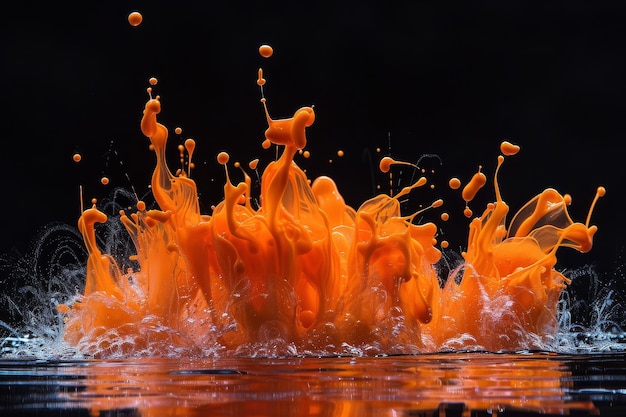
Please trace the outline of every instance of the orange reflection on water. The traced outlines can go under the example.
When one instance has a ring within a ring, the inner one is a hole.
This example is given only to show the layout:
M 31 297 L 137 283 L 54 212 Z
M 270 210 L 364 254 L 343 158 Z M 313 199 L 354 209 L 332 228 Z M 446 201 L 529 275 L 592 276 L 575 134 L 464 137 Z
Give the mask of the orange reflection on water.
M 243 415 L 266 416 L 324 416 L 343 417 L 359 415 L 375 415 L 394 416 L 450 409 L 463 410 L 467 416 L 472 411 L 492 410 L 494 416 L 503 411 L 520 411 L 565 415 L 577 410 L 595 414 L 595 407 L 590 401 L 572 400 L 567 393 L 572 384 L 568 367 L 556 357 L 537 355 L 450 354 L 377 358 L 224 359 L 187 361 L 151 359 L 121 362 L 96 362 L 74 369 L 63 368 L 63 372 L 80 374 L 83 389 L 62 394 L 62 398 L 77 406 L 89 408 L 94 416 L 105 410 L 138 410 L 143 417 L 169 415 L 202 416 Z

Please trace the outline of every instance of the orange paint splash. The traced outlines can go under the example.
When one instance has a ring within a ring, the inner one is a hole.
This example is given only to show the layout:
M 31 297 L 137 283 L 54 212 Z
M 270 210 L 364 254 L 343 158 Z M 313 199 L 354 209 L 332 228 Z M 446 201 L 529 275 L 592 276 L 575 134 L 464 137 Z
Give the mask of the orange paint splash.
M 438 228 L 434 223 L 414 224 L 417 213 L 408 216 L 401 213 L 399 199 L 427 183 L 425 176 L 392 196 L 380 194 L 355 209 L 346 204 L 334 180 L 325 176 L 311 181 L 293 159 L 307 145 L 306 130 L 316 121 L 313 107 L 302 107 L 289 118 L 273 119 L 264 96 L 261 100 L 268 125 L 262 147 L 279 146 L 283 152 L 263 170 L 258 209 L 250 203 L 251 179 L 240 163 L 235 166 L 245 174 L 243 182 L 231 183 L 228 152 L 216 155 L 226 174 L 223 199 L 210 214 L 200 213 L 196 184 L 183 169 L 173 175 L 166 163 L 167 128 L 156 120 L 161 110 L 161 98 L 149 96 L 141 122 L 141 130 L 149 139 L 157 160 L 150 186 L 160 209 L 148 210 L 141 200 L 133 213 L 120 212 L 120 218 L 135 246 L 139 269 L 122 271 L 112 256 L 101 252 L 96 242 L 95 224 L 107 222 L 107 216 L 94 205 L 82 213 L 78 225 L 89 253 L 84 294 L 74 303 L 59 310 L 66 315 L 65 341 L 92 355 L 106 355 L 115 346 L 116 352 L 168 354 L 181 349 L 199 354 L 213 351 L 257 352 L 261 346 L 283 354 L 343 354 L 358 351 L 368 353 L 411 353 L 453 349 L 515 350 L 533 347 L 529 334 L 547 338 L 557 329 L 556 306 L 562 291 L 571 280 L 555 270 L 557 248 L 568 247 L 587 253 L 598 227 L 572 221 L 566 209 L 571 200 L 548 188 L 523 206 L 507 225 L 508 206 L 501 197 L 497 175 L 506 158 L 500 155 L 493 183 L 496 199 L 486 207 L 482 215 L 471 220 L 466 251 L 461 254 L 466 262 L 448 277 L 439 276 Z M 468 203 L 488 179 L 480 170 L 463 189 L 462 198 Z M 384 156 L 379 169 L 388 173 L 392 164 L 413 165 Z M 502 144 L 502 152 L 509 156 L 520 150 L 514 144 Z M 190 158 L 196 143 L 192 140 L 184 144 Z M 600 186 L 588 215 L 604 190 Z M 427 209 L 443 206 L 443 200 L 436 200 Z M 266 83 L 259 69 L 258 85 Z M 457 179 L 449 184 L 451 188 L 461 187 Z M 257 170 L 257 159 L 249 167 Z

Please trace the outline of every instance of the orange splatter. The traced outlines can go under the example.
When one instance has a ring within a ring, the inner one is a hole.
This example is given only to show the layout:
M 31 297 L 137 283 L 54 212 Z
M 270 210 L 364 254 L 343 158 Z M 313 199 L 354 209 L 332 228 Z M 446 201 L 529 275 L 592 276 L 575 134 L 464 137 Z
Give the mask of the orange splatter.
M 175 175 L 168 169 L 165 152 L 169 130 L 156 119 L 161 110 L 161 99 L 150 97 L 145 106 L 140 130 L 149 138 L 157 159 L 150 187 L 159 208 L 146 211 L 145 203 L 139 202 L 135 213 L 120 212 L 120 219 L 135 244 L 137 269 L 122 271 L 112 256 L 102 253 L 97 244 L 95 224 L 106 222 L 108 217 L 94 206 L 84 211 L 77 222 L 89 254 L 84 295 L 71 306 L 61 306 L 59 310 L 66 315 L 65 341 L 93 355 L 105 355 L 111 342 L 106 332 L 133 342 L 124 345 L 130 354 L 148 348 L 152 354 L 166 354 L 174 348 L 200 353 L 217 347 L 235 351 L 264 344 L 284 344 L 289 352 L 343 353 L 352 346 L 373 353 L 409 353 L 468 347 L 458 339 L 470 340 L 470 346 L 488 350 L 515 350 L 532 347 L 528 333 L 544 338 L 556 330 L 556 308 L 561 292 L 571 280 L 555 270 L 557 249 L 565 246 L 587 253 L 598 227 L 572 221 L 566 209 L 571 199 L 549 188 L 537 195 L 506 223 L 509 208 L 501 197 L 497 177 L 505 158 L 500 155 L 494 181 L 496 200 L 488 204 L 481 216 L 471 219 L 466 251 L 462 253 L 466 266 L 440 286 L 437 264 L 442 255 L 437 246 L 438 227 L 433 223 L 414 224 L 415 215 L 401 214 L 399 199 L 428 182 L 424 176 L 394 195 L 379 194 L 356 209 L 347 205 L 336 183 L 326 175 L 311 181 L 293 159 L 307 144 L 306 130 L 316 121 L 313 107 L 301 107 L 290 118 L 272 119 L 265 99 L 261 99 L 267 122 L 263 147 L 277 146 L 281 154 L 263 170 L 258 207 L 251 205 L 251 178 L 240 165 L 245 178 L 235 185 L 229 174 L 229 154 L 221 151 L 216 157 L 226 173 L 223 200 L 213 208 L 211 215 L 201 213 L 195 182 L 182 171 Z M 462 198 L 468 203 L 487 181 L 480 169 L 462 191 Z M 392 164 L 417 166 L 385 156 L 380 162 L 381 171 L 388 172 Z M 599 186 L 588 216 L 605 190 Z M 196 142 L 185 143 L 186 150 L 191 156 Z M 436 200 L 428 209 L 441 207 L 444 200 Z

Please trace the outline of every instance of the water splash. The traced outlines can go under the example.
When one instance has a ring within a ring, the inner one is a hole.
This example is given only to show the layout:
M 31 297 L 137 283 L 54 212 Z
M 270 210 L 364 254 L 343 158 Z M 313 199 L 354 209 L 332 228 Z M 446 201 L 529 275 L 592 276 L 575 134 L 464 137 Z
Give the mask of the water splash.
M 76 227 L 55 224 L 46 227 L 36 239 L 28 255 L 11 258 L 5 255 L 2 260 L 3 273 L 13 285 L 2 297 L 3 310 L 11 315 L 2 324 L 2 357 L 80 358 L 89 352 L 96 352 L 107 342 L 106 357 L 114 358 L 154 356 L 162 350 L 157 341 L 141 350 L 133 349 L 134 337 L 119 334 L 116 329 L 111 329 L 91 344 L 85 344 L 79 349 L 63 340 L 64 329 L 63 316 L 55 307 L 63 304 L 72 305 L 84 290 L 86 252 Z M 519 335 L 527 344 L 520 343 L 520 351 L 526 348 L 562 353 L 597 352 L 611 350 L 623 350 L 626 346 L 623 328 L 623 302 L 610 283 L 598 275 L 591 266 L 566 272 L 574 284 L 563 292 L 557 306 L 558 328 L 553 334 L 541 335 L 526 332 Z M 98 229 L 98 245 L 106 250 L 120 263 L 129 267 L 136 262 L 128 259 L 135 251 L 121 220 L 113 216 L 135 199 L 134 194 L 122 189 L 116 189 L 108 200 L 101 201 L 102 210 L 112 217 Z M 343 355 L 374 355 L 379 353 L 381 348 L 375 344 L 360 346 L 345 343 L 333 351 L 325 352 L 302 349 L 276 336 L 280 332 L 268 330 L 271 324 L 262 330 L 267 336 L 261 341 L 241 345 L 228 353 L 246 357 L 297 355 L 314 356 L 339 352 Z M 445 351 L 485 350 L 469 333 L 447 339 L 438 349 Z M 464 263 L 459 253 L 446 250 L 437 269 L 447 276 L 446 270 L 458 268 L 457 279 Z M 187 355 L 223 355 L 227 353 L 223 347 L 215 345 L 202 351 L 186 349 L 170 344 L 170 356 Z M 397 346 L 395 350 L 420 351 L 408 342 L 407 346 Z M 592 291 L 576 291 L 576 287 L 591 288 Z M 173 330 L 163 327 L 162 331 L 166 333 Z
M 86 248 L 73 252 L 59 241 L 50 264 L 62 267 L 45 272 L 37 271 L 38 253 L 25 275 L 43 277 L 48 286 L 36 291 L 32 285 L 20 288 L 36 301 L 24 316 L 26 326 L 7 337 L 27 334 L 85 355 L 110 357 L 139 356 L 219 355 L 226 352 L 249 356 L 304 355 L 370 355 L 462 350 L 512 351 L 562 348 L 566 345 L 558 330 L 573 331 L 563 294 L 574 274 L 568 277 L 556 270 L 556 251 L 564 246 L 588 253 L 598 227 L 589 224 L 594 205 L 606 191 L 599 186 L 585 223 L 572 221 L 568 213 L 571 197 L 547 188 L 521 208 L 510 222 L 505 221 L 510 209 L 501 196 L 497 177 L 505 159 L 518 153 L 520 147 L 503 141 L 493 182 L 495 198 L 477 218 L 470 207 L 476 193 L 489 182 L 481 167 L 463 188 L 459 180 L 450 181 L 451 188 L 460 190 L 470 224 L 466 251 L 442 268 L 444 241 L 439 242 L 437 224 L 415 222 L 422 210 L 409 214 L 401 213 L 401 199 L 430 181 L 423 175 L 392 195 L 379 194 L 355 209 L 347 205 L 331 177 L 309 179 L 293 158 L 307 147 L 306 129 L 316 121 L 313 107 L 301 107 L 291 118 L 272 119 L 263 90 L 263 71 L 259 69 L 258 83 L 268 126 L 262 148 L 277 147 L 277 157 L 262 172 L 260 195 L 252 197 L 251 175 L 236 163 L 245 180 L 234 185 L 227 152 L 216 157 L 225 172 L 224 199 L 208 214 L 200 212 L 196 182 L 190 178 L 195 142 L 189 139 L 179 151 L 188 155 L 187 168 L 171 172 L 166 161 L 168 129 L 156 120 L 161 110 L 161 97 L 149 95 L 140 129 L 150 140 L 156 159 L 151 188 L 154 206 L 130 192 L 119 190 L 109 202 L 96 202 L 82 213 L 77 226 Z M 419 166 L 386 156 L 380 162 L 380 170 L 387 173 L 392 165 Z M 596 314 L 606 331 L 607 312 L 601 309 Z M 71 264 L 54 260 L 74 252 Z M 435 200 L 426 209 L 441 207 L 444 200 Z M 611 304 L 613 294 L 607 294 L 601 305 Z M 34 325 L 45 316 L 49 326 Z

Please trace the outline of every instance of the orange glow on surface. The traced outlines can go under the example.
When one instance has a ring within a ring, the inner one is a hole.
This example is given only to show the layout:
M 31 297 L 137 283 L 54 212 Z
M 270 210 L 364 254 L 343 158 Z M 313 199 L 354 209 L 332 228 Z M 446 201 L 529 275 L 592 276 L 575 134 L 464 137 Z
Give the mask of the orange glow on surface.
M 264 348 L 280 354 L 344 354 L 357 350 L 366 354 L 432 352 L 451 349 L 517 350 L 536 347 L 529 335 L 548 336 L 557 331 L 556 310 L 560 295 L 570 280 L 555 269 L 557 249 L 565 246 L 587 253 L 598 227 L 573 221 L 566 210 L 571 198 L 548 188 L 532 199 L 507 223 L 509 208 L 501 196 L 496 175 L 506 159 L 501 154 L 493 181 L 496 199 L 488 204 L 481 215 L 471 219 L 463 266 L 448 276 L 440 276 L 437 224 L 413 222 L 418 213 L 407 215 L 400 212 L 400 198 L 428 182 L 423 176 L 394 196 L 379 194 L 356 208 L 347 205 L 334 180 L 324 176 L 311 180 L 293 160 L 307 145 L 306 129 L 316 121 L 313 107 L 301 107 L 290 118 L 272 119 L 264 96 L 261 101 L 268 125 L 262 147 L 279 146 L 281 155 L 263 169 L 258 208 L 251 201 L 251 179 L 239 162 L 235 167 L 245 173 L 243 182 L 231 183 L 228 152 L 219 152 L 217 160 L 227 173 L 223 199 L 209 214 L 201 212 L 195 182 L 184 169 L 172 173 L 166 162 L 167 127 L 158 122 L 161 100 L 149 97 L 140 126 L 157 158 L 150 188 L 159 207 L 148 211 L 140 200 L 134 213 L 120 212 L 120 219 L 133 241 L 139 268 L 123 272 L 113 258 L 97 246 L 95 224 L 107 222 L 107 216 L 94 205 L 83 212 L 78 223 L 89 253 L 84 294 L 71 305 L 59 308 L 66 316 L 65 341 L 88 354 L 105 357 L 109 351 L 166 355 L 178 350 L 198 354 L 225 350 L 247 354 Z M 488 181 L 480 168 L 461 192 L 467 204 Z M 393 165 L 418 166 L 386 156 L 380 160 L 380 170 L 387 173 Z M 190 138 L 180 150 L 182 163 L 186 148 L 190 165 L 195 142 Z M 506 155 L 516 154 L 520 147 L 504 142 L 500 150 Z M 589 213 L 605 189 L 599 187 Z M 257 84 L 264 86 L 263 72 L 259 68 Z M 427 209 L 443 206 L 443 200 L 436 200 Z M 460 181 L 452 180 L 449 187 L 460 188 Z M 258 161 L 253 161 L 249 168 L 256 170 Z M 465 215 L 473 216 L 468 206 Z

